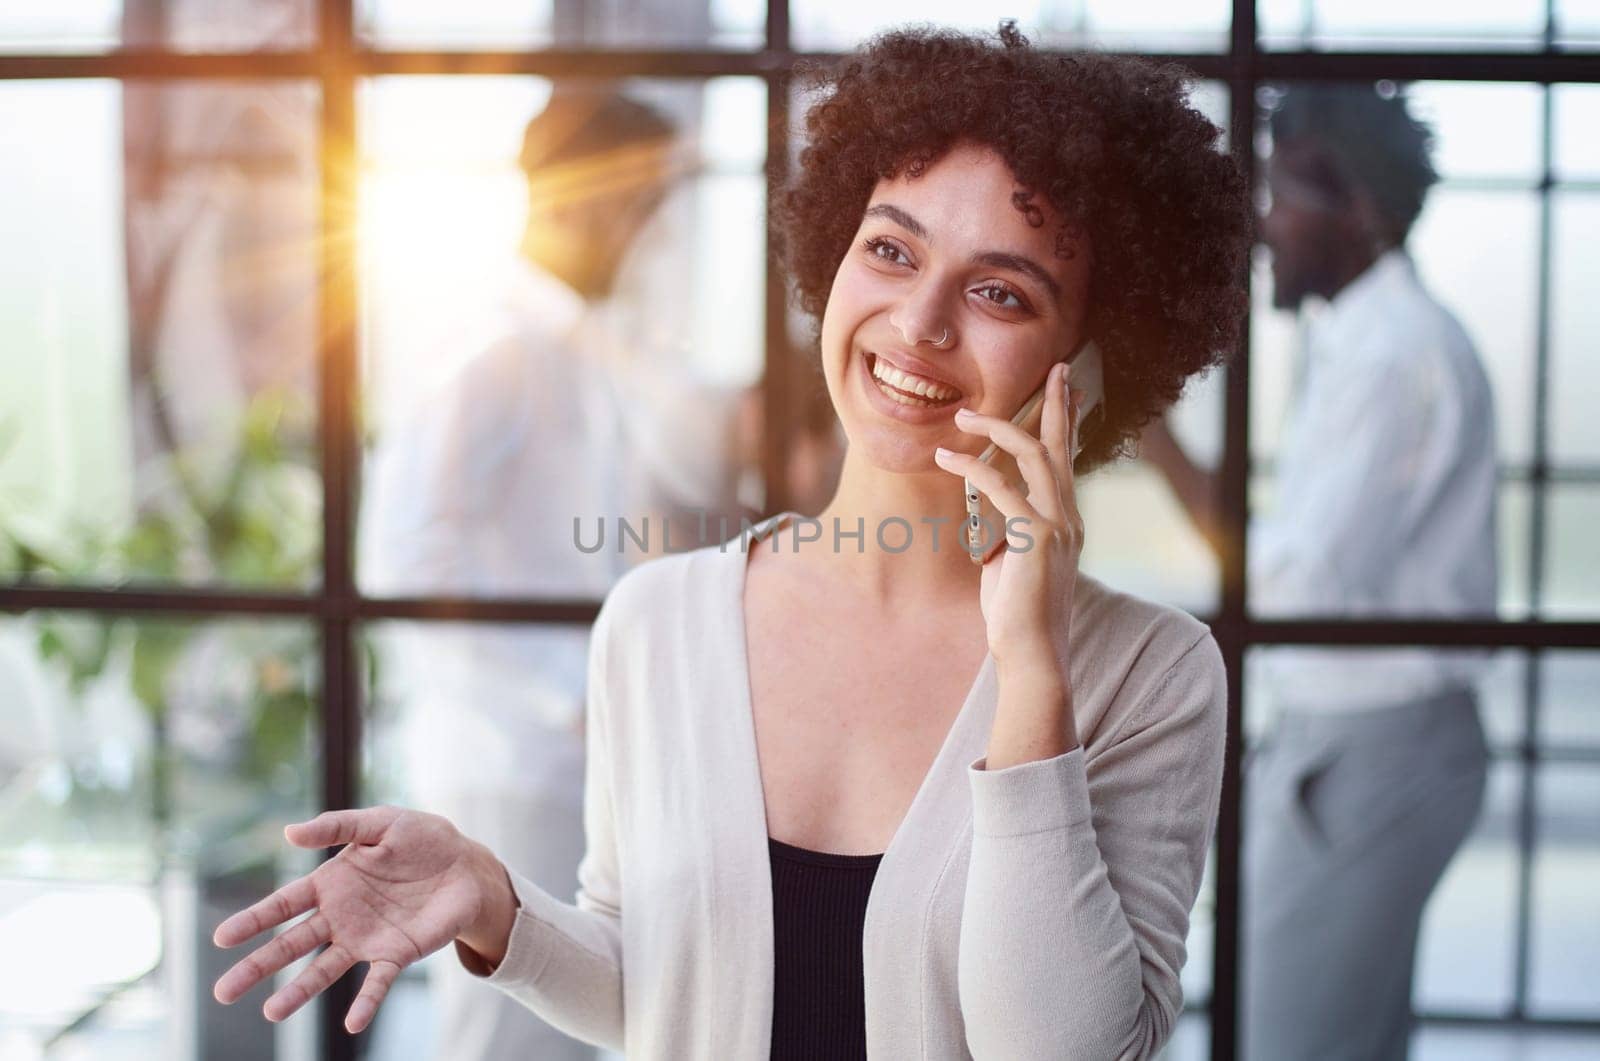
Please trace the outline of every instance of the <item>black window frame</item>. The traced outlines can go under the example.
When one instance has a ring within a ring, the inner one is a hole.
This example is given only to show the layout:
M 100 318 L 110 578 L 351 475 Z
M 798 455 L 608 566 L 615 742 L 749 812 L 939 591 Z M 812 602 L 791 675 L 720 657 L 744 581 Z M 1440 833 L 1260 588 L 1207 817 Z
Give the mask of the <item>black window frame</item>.
M 198 53 L 126 48 L 99 54 L 0 54 L 0 81 L 93 78 L 166 82 L 295 79 L 314 82 L 320 90 L 320 256 L 319 457 L 322 480 L 323 579 L 305 592 L 232 591 L 226 588 L 49 586 L 14 582 L 0 585 L 0 613 L 38 609 L 174 616 L 296 616 L 315 622 L 320 632 L 322 680 L 320 805 L 330 809 L 358 804 L 362 698 L 358 634 L 364 624 L 390 619 L 589 623 L 600 608 L 595 600 L 366 597 L 356 587 L 352 546 L 361 451 L 358 435 L 358 275 L 354 241 L 329 236 L 348 229 L 356 200 L 356 93 L 363 78 L 400 74 L 519 74 L 545 76 L 757 77 L 767 84 L 769 202 L 783 181 L 791 151 L 790 92 L 799 61 L 831 58 L 833 53 L 797 52 L 790 37 L 789 0 L 768 0 L 765 46 L 757 50 L 577 49 L 430 51 L 369 48 L 355 34 L 355 0 L 316 0 L 317 36 L 308 48 L 282 52 Z M 1223 1061 L 1236 1057 L 1243 667 L 1247 650 L 1262 645 L 1397 645 L 1525 649 L 1523 740 L 1500 754 L 1522 761 L 1514 1006 L 1503 1016 L 1424 1011 L 1418 1020 L 1441 1025 L 1531 1028 L 1600 1034 L 1600 1020 L 1549 1019 L 1530 1015 L 1526 1004 L 1539 762 L 1576 761 L 1600 767 L 1600 749 L 1555 751 L 1539 748 L 1540 654 L 1547 649 L 1600 649 L 1600 620 L 1352 621 L 1330 616 L 1278 621 L 1252 618 L 1246 608 L 1247 483 L 1253 469 L 1248 456 L 1250 340 L 1248 330 L 1225 373 L 1224 444 L 1220 478 L 1225 523 L 1219 607 L 1207 616 L 1230 674 L 1227 757 L 1218 833 L 1212 995 L 1188 1007 L 1210 1013 L 1210 1057 Z M 1229 89 L 1230 148 L 1255 183 L 1258 178 L 1254 146 L 1257 89 L 1266 82 L 1426 80 L 1533 83 L 1543 85 L 1543 165 L 1540 183 L 1538 308 L 1532 461 L 1502 475 L 1531 485 L 1529 586 L 1536 615 L 1543 576 L 1547 483 L 1600 482 L 1600 468 L 1553 467 L 1548 454 L 1552 84 L 1600 84 L 1600 55 L 1557 47 L 1555 2 L 1547 0 L 1543 50 L 1466 52 L 1262 50 L 1253 0 L 1233 0 L 1227 51 L 1159 55 Z M 771 429 L 762 446 L 770 512 L 789 507 L 781 483 L 785 444 L 800 416 L 782 385 L 795 352 L 787 332 L 785 287 L 769 259 L 766 280 L 764 404 Z M 321 1057 L 341 1061 L 358 1056 L 358 1042 L 343 1031 L 342 1017 L 356 990 L 353 974 L 335 985 L 321 1011 Z

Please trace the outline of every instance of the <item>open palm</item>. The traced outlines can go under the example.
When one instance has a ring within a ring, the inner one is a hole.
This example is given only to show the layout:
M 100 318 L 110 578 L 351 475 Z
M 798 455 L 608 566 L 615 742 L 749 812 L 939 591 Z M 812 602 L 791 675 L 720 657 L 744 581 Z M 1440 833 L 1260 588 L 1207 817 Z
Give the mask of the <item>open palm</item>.
M 370 962 L 368 975 L 344 1022 L 352 1034 L 367 1027 L 399 971 L 459 937 L 480 911 L 483 891 L 470 861 L 475 845 L 443 817 L 391 807 L 327 812 L 310 821 L 286 827 L 285 837 L 297 847 L 318 848 L 345 845 L 336 856 L 247 909 L 228 918 L 215 930 L 215 944 L 231 948 L 311 910 L 311 914 L 242 959 L 218 980 L 213 993 L 220 1002 L 231 1003 L 260 982 L 324 944 L 328 945 L 303 971 L 266 1001 L 262 1010 L 267 1019 L 279 1022 L 295 1012 L 359 962 Z

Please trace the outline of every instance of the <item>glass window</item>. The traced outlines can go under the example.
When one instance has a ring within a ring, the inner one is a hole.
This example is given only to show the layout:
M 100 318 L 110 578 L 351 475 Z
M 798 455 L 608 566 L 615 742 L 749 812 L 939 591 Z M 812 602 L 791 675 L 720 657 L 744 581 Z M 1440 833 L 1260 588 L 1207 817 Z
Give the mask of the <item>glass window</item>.
M 1464 5 L 1436 0 L 1258 0 L 1257 8 L 1261 46 L 1271 49 L 1319 49 L 1338 50 L 1401 49 L 1458 50 L 1532 49 L 1541 46 L 1545 23 L 1545 0 L 1509 0 L 1491 5 Z
M 1211 1030 L 1209 1017 L 1205 1012 L 1181 1012 L 1169 1043 L 1158 1056 L 1163 1061 L 1204 1061 L 1210 1057 L 1210 1040 Z
M 1182 506 L 1153 465 L 1138 461 L 1123 461 L 1104 466 L 1079 481 L 1079 502 L 1086 529 L 1081 567 L 1086 573 L 1120 590 L 1180 607 L 1203 616 L 1219 608 L 1219 566 L 1215 555 L 1189 519 Z M 1213 371 L 1191 385 L 1167 418 L 1174 434 L 1194 461 L 1210 468 L 1220 467 L 1225 376 Z
M 539 0 L 524 4 L 509 4 L 496 0 L 460 0 L 446 5 L 421 0 L 357 0 L 357 33 L 376 47 L 410 49 L 480 49 L 517 50 L 548 47 L 565 48 L 756 48 L 765 40 L 766 6 L 762 0 L 652 0 L 624 5 L 578 2 L 574 0 Z
M 1589 1019 L 1600 1017 L 1600 983 L 1593 974 L 1594 956 L 1600 952 L 1600 922 L 1594 915 L 1593 883 L 1600 875 L 1600 769 L 1594 764 L 1546 764 L 1541 767 L 1538 783 L 1538 832 L 1533 871 L 1533 918 L 1530 959 L 1529 1009 L 1538 1016 Z
M 0 764 L 0 950 L 30 959 L 0 963 L 0 1043 L 24 1056 L 169 1057 L 182 1061 L 219 1056 L 310 1058 L 318 1024 L 310 1012 L 275 1027 L 260 1018 L 260 1006 L 273 988 L 263 984 L 231 1008 L 214 1004 L 211 985 L 242 953 L 214 948 L 211 933 L 223 918 L 313 867 L 316 854 L 289 848 L 282 840 L 282 825 L 311 816 L 319 760 L 312 739 L 319 711 L 318 642 L 310 625 L 299 621 L 222 620 L 186 621 L 35 612 L 0 620 Z M 293 967 L 278 976 L 280 987 L 299 970 Z
M 1551 484 L 1548 488 L 1545 530 L 1545 559 L 1542 615 L 1551 618 L 1594 618 L 1600 611 L 1600 567 L 1595 564 L 1595 527 L 1600 524 L 1600 488 L 1593 485 Z
M 575 549 L 573 519 L 616 521 L 657 528 L 648 552 L 667 551 L 659 529 L 664 518 L 676 525 L 673 548 L 715 543 L 719 516 L 733 528 L 759 505 L 759 382 L 764 366 L 765 87 L 756 79 L 628 82 L 602 113 L 595 85 L 528 78 L 397 78 L 378 79 L 361 86 L 363 213 L 359 227 L 365 298 L 362 338 L 368 420 L 375 441 L 363 510 L 362 580 L 370 592 L 598 597 L 643 550 Z M 595 121 L 597 114 L 636 134 L 578 161 L 534 162 L 561 122 Z M 560 199 L 562 182 L 575 173 L 584 188 L 615 185 L 615 192 Z M 649 173 L 628 161 L 653 143 Z M 611 174 L 594 180 L 579 165 Z M 659 127 L 666 139 L 639 138 Z M 700 513 L 712 528 L 701 540 Z
M 1552 147 L 1555 173 L 1559 180 L 1589 179 L 1600 177 L 1600 147 L 1591 131 L 1600 123 L 1600 85 L 1558 85 L 1552 87 L 1554 135 Z
M 1503 461 L 1522 462 L 1531 458 L 1533 434 L 1533 376 L 1537 330 L 1538 236 L 1538 202 L 1536 192 L 1446 186 L 1433 190 L 1409 242 L 1420 275 L 1443 305 L 1460 320 L 1477 350 L 1492 385 L 1498 451 Z
M 1600 335 L 1600 307 L 1593 296 L 1595 276 L 1600 274 L 1600 195 L 1592 191 L 1569 191 L 1558 188 L 1551 193 L 1550 385 L 1550 456 L 1555 463 L 1600 464 L 1600 425 L 1593 413 L 1593 396 L 1600 393 L 1600 367 L 1595 356 L 1596 337 Z
M 1225 0 L 1200 0 L 1186 3 L 1175 0 L 1064 0 L 1036 0 L 993 14 L 954 0 L 899 0 L 871 5 L 849 5 L 820 0 L 793 0 L 791 7 L 792 34 L 798 50 L 848 51 L 879 32 L 912 23 L 928 23 L 972 32 L 993 33 L 1002 15 L 1016 19 L 1022 32 L 1036 44 L 1060 47 L 1095 45 L 1130 51 L 1216 52 L 1226 48 L 1230 10 Z
M 289 587 L 311 586 L 319 578 L 321 490 L 315 455 L 317 213 L 316 92 L 305 83 L 153 83 L 86 81 L 6 82 L 0 89 L 0 119 L 15 146 L 0 162 L 0 196 L 29 208 L 11 211 L 0 259 L 0 377 L 8 382 L 0 395 L 0 578 L 92 582 L 137 581 Z
M 1513 179 L 1530 185 L 1539 179 L 1541 168 L 1542 126 L 1542 87 L 1528 83 L 1417 82 L 1407 86 L 1415 115 L 1430 125 L 1436 139 L 1433 163 L 1445 181 L 1487 178 Z
M 1586 651 L 1551 650 L 1540 654 L 1541 700 L 1538 735 L 1541 746 L 1557 750 L 1600 750 L 1600 710 L 1596 709 L 1594 691 L 1600 687 L 1600 653 Z
M 364 801 L 393 803 L 446 816 L 465 834 L 489 846 L 501 860 L 558 898 L 571 902 L 576 892 L 577 867 L 584 851 L 583 812 L 585 682 L 589 626 L 438 621 L 376 623 L 366 629 L 365 647 L 371 658 L 362 751 Z M 435 1037 L 441 1022 L 439 1010 L 460 995 L 428 981 L 428 969 L 457 963 L 452 948 L 447 948 L 413 969 L 382 1007 L 373 1031 L 374 1057 L 397 1060 L 438 1054 Z M 528 1046 L 538 1045 L 541 1057 L 556 1053 L 559 1035 L 529 1014 Z
M 1566 47 L 1572 48 L 1593 49 L 1600 46 L 1600 9 L 1590 0 L 1554 0 L 1555 41 Z
M 158 4 L 135 0 L 72 0 L 68 2 L 25 0 L 0 6 L 0 52 L 27 53 L 66 53 L 99 52 L 128 48 L 208 52 L 232 52 L 302 48 L 313 43 L 316 19 L 313 0 L 166 0 Z
M 1532 503 L 1534 490 L 1529 482 L 1503 478 L 1499 487 L 1497 539 L 1498 548 L 1499 616 L 1503 619 L 1524 619 L 1532 616 L 1531 580 L 1532 576 L 1530 568 Z

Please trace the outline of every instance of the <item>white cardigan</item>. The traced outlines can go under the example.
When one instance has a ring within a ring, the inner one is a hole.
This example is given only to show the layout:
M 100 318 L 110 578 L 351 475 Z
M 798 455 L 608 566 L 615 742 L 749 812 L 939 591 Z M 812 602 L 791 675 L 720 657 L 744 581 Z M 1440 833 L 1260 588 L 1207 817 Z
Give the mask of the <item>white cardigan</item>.
M 865 1038 L 874 1059 L 1046 1059 L 1070 1061 L 1151 1057 L 1168 1038 L 1180 1009 L 1185 939 L 1218 809 L 1225 735 L 1226 673 L 1207 626 L 1178 610 L 1119 593 L 1080 572 L 1074 596 L 1070 681 L 1081 748 L 1041 761 L 986 772 L 984 758 L 996 707 L 997 679 L 990 654 L 877 870 L 864 919 Z M 585 824 L 587 839 L 574 906 L 511 874 L 520 903 L 505 958 L 486 979 L 578 1039 L 625 1051 L 630 1061 L 758 1061 L 769 1056 L 774 974 L 768 838 L 750 701 L 742 599 L 748 558 L 739 539 L 646 561 L 616 583 L 595 621 L 588 671 Z M 462 964 L 480 977 L 489 971 L 481 958 L 458 944 Z

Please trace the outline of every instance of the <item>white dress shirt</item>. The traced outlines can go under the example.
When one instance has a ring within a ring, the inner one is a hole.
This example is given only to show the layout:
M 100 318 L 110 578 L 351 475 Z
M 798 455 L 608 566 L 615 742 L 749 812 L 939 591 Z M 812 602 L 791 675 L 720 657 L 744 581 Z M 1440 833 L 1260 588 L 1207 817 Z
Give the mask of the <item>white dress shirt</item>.
M 511 266 L 493 337 L 440 392 L 386 433 L 374 462 L 363 525 L 362 586 L 374 594 L 602 598 L 640 554 L 631 541 L 625 554 L 616 548 L 616 516 L 626 515 L 635 527 L 655 503 L 711 504 L 702 494 L 721 472 L 717 427 L 725 422 L 716 403 L 702 401 L 691 418 L 683 414 L 693 387 L 643 351 L 627 351 L 607 332 L 603 314 L 562 281 L 519 258 Z M 442 623 L 400 625 L 385 687 L 405 699 L 409 761 L 427 766 L 419 787 L 491 790 L 569 783 L 582 709 L 589 632 L 586 627 Z M 585 553 L 574 542 L 574 516 L 583 520 L 583 542 L 593 544 L 597 519 L 605 520 L 605 548 Z
M 1288 414 L 1276 475 L 1276 496 L 1270 509 L 1253 520 L 1249 536 L 1251 608 L 1260 617 L 1494 617 L 1496 610 L 1496 452 L 1492 391 L 1473 344 L 1454 316 L 1427 293 L 1403 249 L 1384 253 L 1309 320 L 1303 377 Z M 1262 652 L 1261 675 L 1277 708 L 1345 710 L 1386 706 L 1474 683 L 1487 656 L 1478 650 L 1386 649 L 1321 649 L 1282 647 Z

